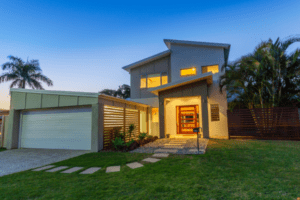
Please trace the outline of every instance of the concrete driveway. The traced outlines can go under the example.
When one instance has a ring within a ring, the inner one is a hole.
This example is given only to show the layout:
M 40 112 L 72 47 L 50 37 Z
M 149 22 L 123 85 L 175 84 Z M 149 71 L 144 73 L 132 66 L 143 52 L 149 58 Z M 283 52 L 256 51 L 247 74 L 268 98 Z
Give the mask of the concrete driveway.
M 7 150 L 0 153 L 0 177 L 6 175 L 42 166 L 50 164 L 56 162 L 64 160 L 81 155 L 88 153 L 91 151 L 76 150 L 72 150 L 50 149 L 15 149 L 13 150 Z

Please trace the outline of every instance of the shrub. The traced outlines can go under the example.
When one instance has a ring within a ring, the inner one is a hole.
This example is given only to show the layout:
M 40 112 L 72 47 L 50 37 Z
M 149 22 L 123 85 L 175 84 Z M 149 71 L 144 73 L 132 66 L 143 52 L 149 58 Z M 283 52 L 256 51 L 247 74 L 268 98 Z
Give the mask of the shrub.
M 129 127 L 128 134 L 129 132 L 129 136 L 131 139 L 132 133 L 136 127 L 135 126 L 134 124 L 130 124 Z
M 113 141 L 112 139 L 112 143 L 115 149 L 118 150 L 122 150 L 124 148 L 125 144 L 124 140 L 120 137 L 116 137 Z
M 143 140 L 145 137 L 146 139 L 147 133 L 140 133 L 139 137 L 138 135 L 139 140 Z
M 131 144 L 135 142 L 133 139 L 132 140 L 126 143 L 127 148 L 130 147 Z

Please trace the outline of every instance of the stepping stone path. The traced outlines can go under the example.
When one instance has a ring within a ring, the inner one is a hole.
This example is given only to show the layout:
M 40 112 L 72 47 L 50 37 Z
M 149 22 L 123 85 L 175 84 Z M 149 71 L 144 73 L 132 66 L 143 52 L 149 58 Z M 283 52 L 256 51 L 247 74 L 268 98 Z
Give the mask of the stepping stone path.
M 141 161 L 154 163 L 160 161 L 160 159 L 152 158 L 147 158 Z
M 168 157 L 169 155 L 170 154 L 162 153 L 157 153 L 151 156 L 154 157 L 160 157 L 160 158 L 164 157 Z
M 46 171 L 47 172 L 54 172 L 68 168 L 67 166 L 59 166 L 61 167 L 57 167 Z
M 72 173 L 79 170 L 83 168 L 84 167 L 75 167 L 71 168 L 60 173 Z
M 134 163 L 125 164 L 132 169 L 138 168 L 141 167 L 145 166 L 137 162 L 132 162 Z
M 92 167 L 88 169 L 87 169 L 84 171 L 79 174 L 92 174 L 101 169 L 101 167 Z
M 46 172 L 56 172 L 68 168 L 68 166 L 63 166 L 55 167 L 55 165 L 50 165 L 39 168 L 31 170 L 34 171 L 40 171 L 48 169 Z M 160 161 L 162 159 L 156 159 L 159 158 L 165 158 L 169 156 L 169 154 L 165 153 L 157 153 L 153 155 L 151 156 L 153 157 L 146 158 L 141 161 L 153 163 Z M 91 167 L 81 172 L 80 174 L 92 174 L 96 172 L 102 168 L 100 167 Z M 134 163 L 130 163 L 126 164 L 129 168 L 134 169 L 139 168 L 144 166 L 144 165 L 138 162 L 132 162 Z M 62 173 L 69 174 L 80 170 L 84 168 L 85 167 L 73 167 L 71 168 L 61 172 Z M 119 172 L 120 170 L 120 166 L 111 166 L 106 168 L 106 173 L 115 172 Z M 51 168 L 53 168 L 53 169 L 49 169 Z M 155 157 L 157 158 L 152 158 Z
M 106 172 L 106 173 L 115 172 L 119 172 L 120 170 L 120 166 L 109 166 L 111 167 L 107 167 Z
M 33 171 L 40 171 L 44 170 L 55 167 L 54 165 L 50 165 L 46 166 L 32 170 Z
M 177 153 L 178 150 L 176 149 L 158 149 L 153 152 L 155 153 L 173 153 L 173 154 Z

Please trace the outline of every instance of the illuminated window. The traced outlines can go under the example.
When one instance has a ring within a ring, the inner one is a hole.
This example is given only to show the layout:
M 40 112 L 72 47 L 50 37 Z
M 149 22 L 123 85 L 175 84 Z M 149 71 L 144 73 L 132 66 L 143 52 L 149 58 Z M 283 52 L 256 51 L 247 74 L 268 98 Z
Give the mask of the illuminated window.
M 180 72 L 181 76 L 191 76 L 196 75 L 196 69 L 194 66 L 193 68 L 181 69 Z
M 168 83 L 168 77 L 166 72 L 163 72 L 161 78 L 162 76 L 162 83 L 160 84 L 164 85 Z
M 159 116 L 158 118 L 159 113 L 158 112 L 158 108 L 152 108 L 152 122 L 159 122 Z
M 214 74 L 219 72 L 219 66 L 217 65 L 212 65 L 210 66 L 206 66 L 202 67 L 202 73 L 212 72 Z
M 148 75 L 147 80 L 147 84 L 149 89 L 150 88 L 157 87 L 161 85 L 161 78 L 160 74 L 152 74 Z
M 146 88 L 146 75 L 142 75 L 141 77 L 140 84 L 140 88 Z
M 167 72 L 163 72 L 161 73 L 145 75 L 141 75 L 140 84 L 140 88 L 150 88 L 157 87 L 161 85 L 164 85 L 168 83 L 168 76 Z

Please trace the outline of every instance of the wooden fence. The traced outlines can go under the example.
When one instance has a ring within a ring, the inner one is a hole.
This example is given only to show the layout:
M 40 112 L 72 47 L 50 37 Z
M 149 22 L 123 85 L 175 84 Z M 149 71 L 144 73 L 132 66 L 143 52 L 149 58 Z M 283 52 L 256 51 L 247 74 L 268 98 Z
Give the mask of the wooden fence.
M 135 109 L 131 109 L 119 107 L 109 106 L 105 105 L 104 108 L 104 131 L 103 144 L 104 150 L 111 149 L 112 147 L 112 143 L 111 141 L 115 139 L 116 134 L 115 133 L 119 131 L 120 132 L 124 133 L 125 130 L 127 136 L 125 139 L 126 143 L 127 142 L 132 139 L 136 139 L 140 133 L 140 111 Z M 130 124 L 134 124 L 135 128 L 130 138 L 128 132 Z
M 279 108 L 265 108 L 243 109 L 235 109 L 231 112 L 232 111 L 227 111 L 228 120 L 229 138 L 244 138 L 270 139 L 291 140 L 300 140 L 300 126 L 298 108 L 292 107 L 285 107 Z

